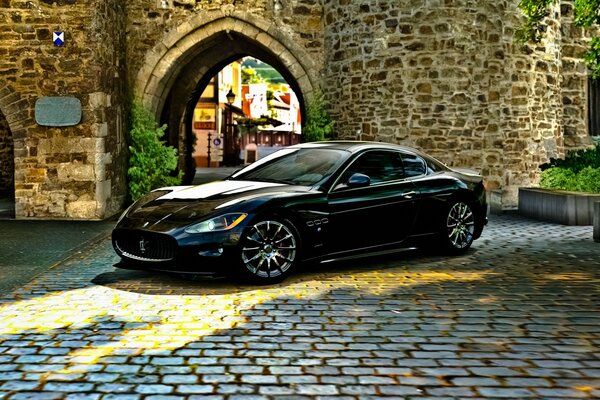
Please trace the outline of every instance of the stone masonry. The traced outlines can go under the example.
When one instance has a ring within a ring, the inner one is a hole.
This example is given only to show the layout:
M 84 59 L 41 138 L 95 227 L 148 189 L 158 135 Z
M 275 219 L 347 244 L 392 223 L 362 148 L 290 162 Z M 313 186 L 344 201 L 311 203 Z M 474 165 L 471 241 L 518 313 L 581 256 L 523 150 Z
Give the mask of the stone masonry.
M 555 5 L 546 23 L 546 35 L 541 45 L 520 48 L 513 39 L 521 17 L 515 1 L 435 0 L 335 0 L 324 2 L 309 0 L 168 0 L 163 8 L 160 1 L 136 0 L 98 0 L 90 3 L 77 0 L 0 0 L 0 111 L 8 123 L 0 126 L 0 159 L 3 176 L 0 185 L 8 187 L 13 173 L 17 218 L 104 219 L 122 210 L 126 197 L 126 147 L 124 138 L 130 96 L 139 94 L 160 123 L 168 124 L 170 143 L 178 148 L 183 169 L 189 147 L 186 121 L 195 95 L 215 70 L 243 54 L 257 57 L 279 69 L 304 101 L 309 101 L 316 88 L 325 91 L 339 137 L 403 143 L 425 150 L 450 165 L 472 167 L 483 172 L 489 190 L 502 190 L 502 207 L 516 208 L 518 187 L 537 184 L 540 164 L 591 143 L 586 127 L 587 73 L 581 58 L 588 42 L 584 33 L 573 25 L 571 0 Z M 33 112 L 35 101 L 42 96 L 76 96 L 83 105 L 83 122 L 70 128 L 52 128 L 36 125 Z M 66 44 L 56 48 L 51 40 L 53 31 L 66 31 Z
M 405 143 L 426 150 L 450 165 L 474 167 L 485 175 L 488 189 L 502 188 L 504 207 L 515 207 L 518 187 L 536 184 L 539 164 L 564 154 L 565 146 L 582 146 L 589 143 L 585 127 L 585 68 L 579 59 L 585 48 L 581 34 L 569 25 L 562 26 L 559 21 L 571 21 L 572 9 L 569 1 L 556 7 L 548 23 L 545 41 L 536 48 L 521 49 L 514 43 L 514 30 L 520 21 L 515 1 L 480 2 L 476 1 L 383 1 L 376 4 L 341 0 L 328 3 L 325 11 L 327 87 L 332 99 L 340 99 L 332 104 L 339 131 L 344 137 Z
M 122 45 L 124 30 L 119 19 L 123 12 L 118 0 L 95 1 L 92 9 L 82 2 L 71 0 L 30 2 L 30 1 L 5 0 L 0 3 L 0 56 L 0 108 L 9 124 L 9 134 L 0 135 L 13 138 L 14 158 L 14 180 L 17 218 L 101 219 L 116 213 L 122 206 L 124 198 L 123 114 L 124 83 Z M 80 99 L 82 106 L 82 119 L 80 125 L 64 128 L 47 127 L 36 124 L 34 117 L 35 100 L 43 96 L 74 96 Z M 59 48 L 52 43 L 53 31 L 64 31 L 66 43 Z

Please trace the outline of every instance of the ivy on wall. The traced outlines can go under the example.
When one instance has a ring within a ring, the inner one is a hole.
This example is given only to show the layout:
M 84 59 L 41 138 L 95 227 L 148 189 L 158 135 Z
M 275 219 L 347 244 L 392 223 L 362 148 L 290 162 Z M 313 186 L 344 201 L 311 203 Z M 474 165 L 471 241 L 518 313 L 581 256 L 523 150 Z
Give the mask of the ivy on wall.
M 544 19 L 549 16 L 549 9 L 551 5 L 559 2 L 561 0 L 520 0 L 519 7 L 525 17 L 525 21 L 516 31 L 516 38 L 519 43 L 524 44 L 528 42 L 538 43 L 542 40 L 545 28 Z M 600 27 L 600 0 L 574 0 L 574 18 L 576 26 L 586 29 L 596 28 Z M 594 80 L 600 77 L 600 37 L 592 35 L 589 47 L 584 57 L 586 63 Z

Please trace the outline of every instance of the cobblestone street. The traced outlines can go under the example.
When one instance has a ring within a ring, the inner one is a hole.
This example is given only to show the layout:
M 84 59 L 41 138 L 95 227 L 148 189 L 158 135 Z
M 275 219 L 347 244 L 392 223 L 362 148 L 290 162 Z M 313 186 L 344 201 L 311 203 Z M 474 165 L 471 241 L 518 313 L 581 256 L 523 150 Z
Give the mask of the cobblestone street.
M 592 241 L 592 226 L 570 227 L 526 220 L 511 214 L 490 217 L 490 222 L 467 255 L 451 258 L 417 252 L 314 266 L 275 286 L 237 286 L 225 280 L 189 280 L 167 275 L 114 269 L 117 259 L 107 238 L 46 272 L 15 292 L 4 294 L 0 301 L 0 398 L 7 399 L 255 399 L 361 399 L 384 398 L 411 399 L 599 399 L 600 391 L 600 244 Z

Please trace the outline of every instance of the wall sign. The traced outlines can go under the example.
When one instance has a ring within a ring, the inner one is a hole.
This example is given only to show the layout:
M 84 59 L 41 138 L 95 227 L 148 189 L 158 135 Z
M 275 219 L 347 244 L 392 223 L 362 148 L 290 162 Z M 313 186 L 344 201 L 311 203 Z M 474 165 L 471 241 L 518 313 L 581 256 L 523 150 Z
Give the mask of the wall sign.
M 61 46 L 63 45 L 65 40 L 64 37 L 64 32 L 60 31 L 55 31 L 57 32 L 53 32 L 53 42 L 55 45 L 56 46 Z
M 53 97 L 42 97 L 37 100 L 35 104 L 35 120 L 40 125 L 47 126 L 60 127 L 77 125 L 80 122 L 82 113 L 80 100 L 74 97 L 62 97 L 57 96 Z

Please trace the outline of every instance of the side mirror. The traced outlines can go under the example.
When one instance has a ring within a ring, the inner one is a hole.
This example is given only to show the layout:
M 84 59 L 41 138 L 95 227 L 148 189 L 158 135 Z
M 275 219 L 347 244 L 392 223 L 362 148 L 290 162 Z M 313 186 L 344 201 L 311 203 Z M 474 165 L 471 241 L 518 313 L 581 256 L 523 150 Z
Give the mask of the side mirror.
M 369 186 L 371 181 L 369 177 L 367 175 L 359 173 L 355 173 L 348 179 L 347 186 L 347 187 L 352 188 L 356 188 L 365 187 Z

